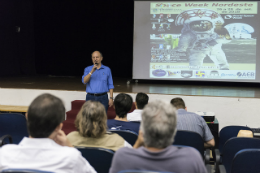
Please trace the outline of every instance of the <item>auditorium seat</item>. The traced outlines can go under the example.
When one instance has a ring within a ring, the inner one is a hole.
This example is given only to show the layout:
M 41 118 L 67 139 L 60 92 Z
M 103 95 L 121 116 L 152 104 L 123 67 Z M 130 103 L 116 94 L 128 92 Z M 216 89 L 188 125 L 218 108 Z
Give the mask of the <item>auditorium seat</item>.
M 64 131 L 66 135 L 70 133 L 71 132 L 76 130 L 74 123 L 75 120 L 77 115 L 80 110 L 82 106 L 85 102 L 85 100 L 75 100 L 71 102 L 71 110 L 67 112 L 66 113 L 66 119 L 63 123 L 63 127 L 62 130 Z M 107 119 L 114 119 L 116 115 L 115 110 L 113 106 L 109 107 L 108 108 L 107 115 Z M 130 109 L 129 113 L 134 111 L 135 109 L 135 105 L 133 102 L 131 110 Z
M 192 131 L 182 130 L 177 130 L 177 132 L 174 139 L 173 145 L 180 145 L 189 146 L 194 148 L 198 150 L 202 157 L 204 158 L 205 164 L 208 164 L 210 160 L 210 151 L 208 148 L 204 154 L 204 141 L 200 134 L 197 133 Z
M 133 146 L 134 146 L 135 143 L 138 137 L 138 136 L 135 132 L 124 130 L 108 130 L 111 132 L 116 133 L 121 136 L 121 137 L 125 139 L 125 141 L 126 141 Z
M 172 173 L 170 172 L 164 172 L 158 171 L 144 170 L 124 170 L 117 172 L 120 173 Z
M 223 164 L 225 168 L 227 173 L 230 173 L 233 160 L 237 152 L 241 151 L 240 150 L 253 148 L 256 149 L 256 148 L 260 149 L 260 139 L 255 138 L 239 137 L 233 137 L 226 142 L 223 148 L 221 158 L 219 152 L 217 149 L 215 150 L 216 156 L 216 172 L 218 172 L 219 166 L 221 164 Z
M 13 140 L 14 145 L 15 144 L 19 144 L 23 137 L 28 137 L 29 135 L 27 130 L 26 119 L 24 115 L 17 113 L 1 113 L 0 116 L 0 136 L 7 135 L 11 135 Z
M 82 155 L 98 173 L 108 173 L 111 166 L 112 160 L 114 153 L 114 151 L 107 149 L 95 147 L 76 147 L 81 153 Z
M 231 173 L 259 173 L 260 171 L 260 166 L 259 162 L 260 154 L 260 149 L 243 149 L 236 153 L 236 154 L 233 159 L 231 169 Z
M 219 133 L 219 150 L 220 154 L 222 153 L 222 149 L 225 144 L 229 139 L 233 137 L 237 137 L 239 131 L 242 130 L 248 130 L 252 131 L 249 127 L 243 126 L 227 126 L 223 128 L 222 128 Z
M 4 173 L 9 173 L 7 172 L 12 173 L 53 173 L 55 172 L 44 171 L 32 169 L 13 169 L 9 168 L 11 169 L 7 169 L 0 171 Z
M 153 171 L 149 170 L 124 170 L 117 172 L 120 173 L 173 173 L 171 172 L 165 172 L 157 171 L 151 170 Z M 205 166 L 207 170 L 207 173 L 209 173 L 213 172 L 211 168 L 211 165 L 208 164 L 206 165 Z
M 0 147 L 6 144 L 12 144 L 13 143 L 12 140 L 13 142 L 11 135 L 3 135 L 5 136 L 1 136 L 0 139 Z M 9 139 L 9 143 L 8 141 Z M 8 140 L 7 141 L 7 139 L 8 139 Z

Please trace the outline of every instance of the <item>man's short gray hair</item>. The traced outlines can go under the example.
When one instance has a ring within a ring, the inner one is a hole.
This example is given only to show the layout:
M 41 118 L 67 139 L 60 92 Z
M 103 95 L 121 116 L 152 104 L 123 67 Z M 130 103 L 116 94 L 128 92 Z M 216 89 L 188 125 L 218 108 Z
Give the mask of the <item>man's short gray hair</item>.
M 151 147 L 158 148 L 160 149 L 165 148 L 173 143 L 176 132 L 177 121 L 176 110 L 171 104 L 161 101 L 157 100 L 146 105 L 142 113 L 141 131 L 143 132 L 144 143 L 146 147 Z

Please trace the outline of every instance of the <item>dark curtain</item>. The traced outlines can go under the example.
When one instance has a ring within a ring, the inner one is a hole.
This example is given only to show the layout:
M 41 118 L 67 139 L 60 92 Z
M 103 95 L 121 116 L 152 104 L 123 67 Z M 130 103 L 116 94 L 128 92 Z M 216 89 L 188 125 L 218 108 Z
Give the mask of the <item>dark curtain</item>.
M 123 1 L 115 0 L 106 1 L 90 0 L 33 0 L 34 9 L 34 21 L 36 57 L 36 68 L 38 74 L 42 74 L 64 76 L 81 76 L 85 67 L 92 64 L 91 57 L 91 53 L 96 50 L 103 52 L 103 64 L 109 66 L 111 69 L 114 77 L 132 77 L 133 27 L 133 0 L 127 0 Z
M 0 68 L 0 76 L 21 75 L 34 75 L 36 72 L 35 67 L 34 44 L 33 19 L 33 15 L 32 0 L 1 0 L 0 3 Z M 20 27 L 20 32 L 16 32 L 18 27 Z

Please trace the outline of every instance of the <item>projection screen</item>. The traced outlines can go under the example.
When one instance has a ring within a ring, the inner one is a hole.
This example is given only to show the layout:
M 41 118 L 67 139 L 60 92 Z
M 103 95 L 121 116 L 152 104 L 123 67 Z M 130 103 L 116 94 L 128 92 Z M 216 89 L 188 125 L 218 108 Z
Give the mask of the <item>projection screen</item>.
M 134 23 L 133 68 L 133 79 L 172 80 L 224 81 L 229 82 L 260 82 L 260 78 L 259 74 L 260 68 L 259 53 L 260 49 L 258 36 L 260 31 L 260 16 L 258 13 L 259 5 L 259 1 L 134 1 Z

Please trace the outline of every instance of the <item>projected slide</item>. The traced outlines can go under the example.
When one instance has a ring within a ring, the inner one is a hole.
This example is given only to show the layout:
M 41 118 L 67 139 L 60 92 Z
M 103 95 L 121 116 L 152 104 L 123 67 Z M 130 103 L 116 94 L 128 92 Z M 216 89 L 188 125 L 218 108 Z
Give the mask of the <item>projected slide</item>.
M 172 79 L 192 79 L 209 80 L 213 79 L 226 80 L 230 79 L 241 80 L 256 80 L 256 64 L 257 58 L 256 54 L 257 48 L 257 33 L 259 30 L 258 2 L 242 1 L 219 1 L 204 2 L 192 1 L 158 2 L 154 1 L 144 4 L 149 6 L 149 19 L 149 37 L 146 37 L 150 50 L 144 49 L 143 50 L 149 51 L 150 60 L 149 65 L 149 78 Z

